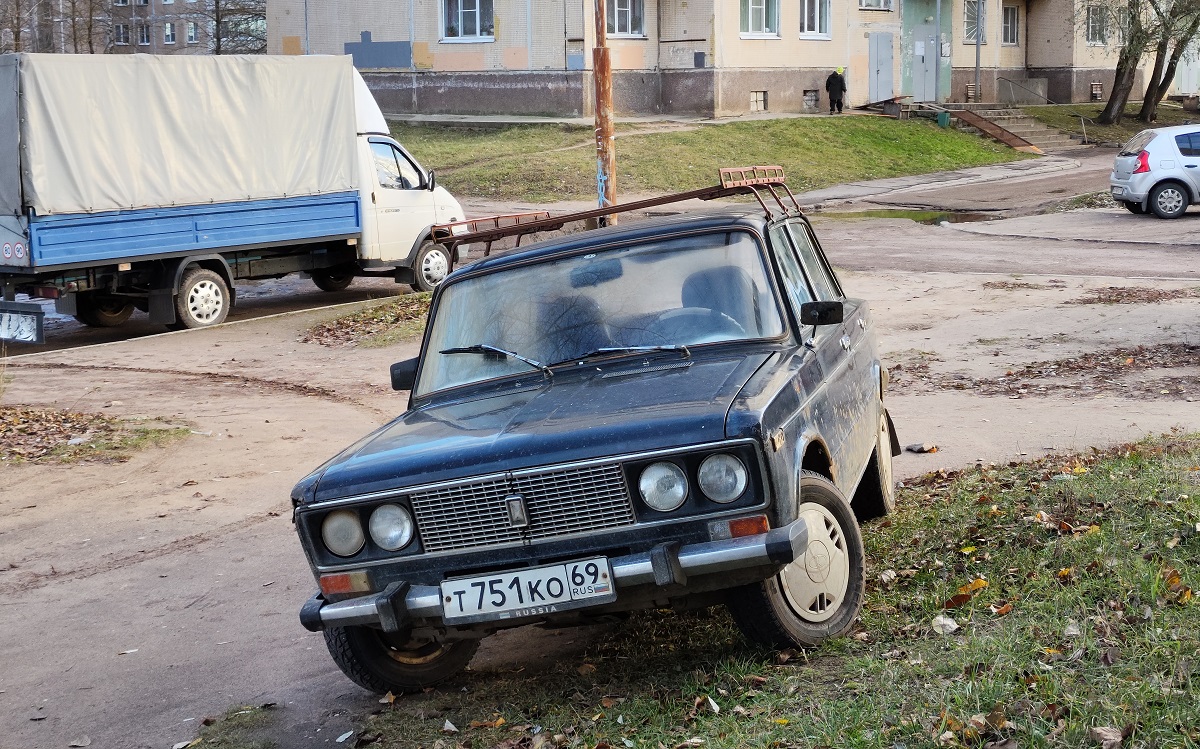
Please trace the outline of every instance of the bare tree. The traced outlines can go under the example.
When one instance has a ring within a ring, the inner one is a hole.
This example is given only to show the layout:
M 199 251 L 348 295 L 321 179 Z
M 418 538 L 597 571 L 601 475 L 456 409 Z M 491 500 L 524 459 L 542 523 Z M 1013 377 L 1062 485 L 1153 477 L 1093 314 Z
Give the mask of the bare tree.
M 208 48 L 212 54 L 264 54 L 266 50 L 266 0 L 206 0 L 200 12 L 204 17 L 211 35 Z
M 1155 60 L 1138 118 L 1141 122 L 1150 123 L 1156 119 L 1158 106 L 1172 84 L 1178 64 L 1185 51 L 1200 29 L 1200 0 L 1175 0 L 1169 3 L 1158 0 L 1148 0 L 1156 16 L 1160 30 L 1155 46 Z
M 1104 25 L 1115 25 L 1117 19 L 1124 19 L 1122 44 L 1117 63 L 1112 91 L 1104 109 L 1098 118 L 1100 124 L 1116 124 L 1121 122 L 1142 59 L 1151 43 L 1157 36 L 1157 28 L 1153 22 L 1148 22 L 1148 16 L 1153 18 L 1153 13 L 1147 11 L 1146 6 L 1149 0 L 1120 0 L 1113 6 L 1092 6 L 1094 13 L 1104 13 Z

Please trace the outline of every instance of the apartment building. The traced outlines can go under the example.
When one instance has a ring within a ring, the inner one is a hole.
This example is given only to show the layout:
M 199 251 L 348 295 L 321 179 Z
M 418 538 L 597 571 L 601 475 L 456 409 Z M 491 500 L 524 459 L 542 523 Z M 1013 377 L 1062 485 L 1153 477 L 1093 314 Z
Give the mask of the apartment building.
M 113 0 L 109 22 L 110 42 L 109 52 L 115 53 L 179 54 L 205 54 L 210 51 L 211 25 L 203 4 L 193 0 Z
M 823 82 L 833 68 L 845 67 L 851 106 L 905 96 L 917 101 L 1005 100 L 1014 102 L 1086 100 L 1109 91 L 1120 43 L 1119 21 L 1086 0 L 607 0 L 607 34 L 614 73 L 614 104 L 619 113 L 671 113 L 722 116 L 758 111 L 813 112 L 828 106 Z M 350 54 L 387 112 L 583 115 L 592 112 L 591 50 L 595 42 L 593 0 L 267 0 L 269 54 Z M 978 58 L 979 90 L 974 91 Z

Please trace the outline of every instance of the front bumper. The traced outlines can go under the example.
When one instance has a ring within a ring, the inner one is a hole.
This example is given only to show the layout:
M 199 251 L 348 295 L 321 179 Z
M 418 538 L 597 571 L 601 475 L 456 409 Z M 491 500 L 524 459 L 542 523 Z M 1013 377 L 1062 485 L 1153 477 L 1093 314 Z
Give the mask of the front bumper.
M 689 579 L 763 567 L 781 568 L 805 553 L 808 541 L 808 530 L 802 518 L 790 524 L 755 536 L 682 545 L 670 543 L 661 544 L 648 551 L 610 559 L 617 592 L 640 586 L 687 586 Z M 310 631 L 319 631 L 332 626 L 375 626 L 389 632 L 399 631 L 415 620 L 441 620 L 443 612 L 439 587 L 424 585 L 414 586 L 404 582 L 392 582 L 384 591 L 330 604 L 318 593 L 305 604 L 300 613 L 301 624 Z

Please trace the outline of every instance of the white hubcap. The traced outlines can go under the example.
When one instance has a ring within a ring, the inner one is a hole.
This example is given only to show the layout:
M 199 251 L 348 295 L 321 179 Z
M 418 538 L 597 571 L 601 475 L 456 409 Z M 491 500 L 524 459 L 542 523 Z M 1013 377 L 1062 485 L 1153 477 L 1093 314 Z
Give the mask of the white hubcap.
M 434 286 L 440 283 L 448 273 L 449 269 L 445 255 L 441 252 L 436 250 L 428 253 L 423 257 L 421 271 L 424 279 L 430 286 Z
M 1182 193 L 1173 188 L 1161 191 L 1158 197 L 1158 206 L 1165 212 L 1171 213 L 1179 210 L 1183 202 L 1183 198 Z
M 212 281 L 204 280 L 192 286 L 188 296 L 188 308 L 191 315 L 198 323 L 210 323 L 220 315 L 224 304 L 223 294 L 219 286 Z
M 850 559 L 845 538 L 839 523 L 828 509 L 815 503 L 805 503 L 800 506 L 799 515 L 805 522 L 808 529 L 808 546 L 805 554 L 784 568 L 779 574 L 780 584 L 793 610 L 800 618 L 810 622 L 823 622 L 834 616 L 845 600 L 850 578 Z

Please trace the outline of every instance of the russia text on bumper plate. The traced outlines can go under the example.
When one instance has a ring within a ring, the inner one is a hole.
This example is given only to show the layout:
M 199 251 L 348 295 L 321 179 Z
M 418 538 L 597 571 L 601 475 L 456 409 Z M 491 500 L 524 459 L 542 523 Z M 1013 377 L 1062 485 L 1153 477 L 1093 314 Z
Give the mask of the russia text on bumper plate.
M 613 601 L 617 598 L 609 561 L 603 557 L 484 576 L 449 580 L 442 583 L 441 591 L 445 622 L 451 624 L 534 616 Z

